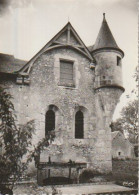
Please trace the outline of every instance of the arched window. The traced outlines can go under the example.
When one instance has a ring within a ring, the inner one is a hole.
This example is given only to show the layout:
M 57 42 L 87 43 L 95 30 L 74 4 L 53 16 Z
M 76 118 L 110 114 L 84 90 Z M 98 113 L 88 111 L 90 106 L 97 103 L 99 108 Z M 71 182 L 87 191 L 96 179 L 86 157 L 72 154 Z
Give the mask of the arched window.
M 48 131 L 51 131 L 55 129 L 55 112 L 53 110 L 49 110 L 46 112 L 45 123 L 45 135 L 47 135 Z
M 83 139 L 84 137 L 84 117 L 82 112 L 81 111 L 77 111 L 75 117 L 75 138 L 78 139 Z

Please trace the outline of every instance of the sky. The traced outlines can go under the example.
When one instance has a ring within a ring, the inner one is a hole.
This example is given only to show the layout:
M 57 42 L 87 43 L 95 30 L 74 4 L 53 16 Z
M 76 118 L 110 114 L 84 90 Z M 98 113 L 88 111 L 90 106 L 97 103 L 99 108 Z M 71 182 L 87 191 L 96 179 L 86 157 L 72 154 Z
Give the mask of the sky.
M 122 63 L 123 73 L 123 83 L 125 90 L 124 94 L 121 96 L 119 104 L 118 104 L 113 117 L 114 120 L 120 116 L 120 110 L 124 107 L 131 98 L 127 98 L 127 94 L 131 94 L 132 89 L 135 88 L 135 82 L 133 77 L 135 69 L 138 63 L 138 19 L 137 0 L 0 0 L 0 24 L 1 28 L 0 33 L 0 53 L 12 54 L 17 58 L 25 60 L 29 60 L 57 33 L 65 26 L 69 20 L 75 29 L 87 47 L 88 46 L 93 45 L 97 37 L 102 21 L 103 17 L 103 13 L 106 13 L 106 19 L 114 37 L 119 47 L 124 51 L 125 55 Z

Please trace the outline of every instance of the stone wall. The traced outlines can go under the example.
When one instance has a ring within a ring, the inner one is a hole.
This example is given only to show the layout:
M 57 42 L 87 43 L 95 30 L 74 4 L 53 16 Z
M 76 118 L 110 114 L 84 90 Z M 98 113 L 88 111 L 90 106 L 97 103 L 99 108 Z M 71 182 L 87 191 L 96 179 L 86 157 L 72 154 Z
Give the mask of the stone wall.
M 90 69 L 90 62 L 87 58 L 80 54 L 76 50 L 64 48 L 58 48 L 46 52 L 42 54 L 35 60 L 30 73 L 30 85 L 17 85 L 14 80 L 7 79 L 1 81 L 9 87 L 9 91 L 14 97 L 13 101 L 18 119 L 18 124 L 23 124 L 34 119 L 36 132 L 33 139 L 33 144 L 36 144 L 39 140 L 45 136 L 45 115 L 51 105 L 51 107 L 55 108 L 56 120 L 56 129 L 55 127 L 56 136 L 55 140 L 48 149 L 41 154 L 41 161 L 48 161 L 48 157 L 51 156 L 51 160 L 57 162 L 68 162 L 70 158 L 74 162 L 86 162 L 89 168 L 96 169 L 102 172 L 109 172 L 112 170 L 111 155 L 111 131 L 109 126 L 111 122 L 112 116 L 116 105 L 122 92 L 120 89 L 114 89 L 106 88 L 95 91 L 94 89 L 95 75 L 99 69 L 99 67 L 95 70 Z M 60 86 L 60 59 L 72 60 L 74 63 L 74 75 L 75 87 Z M 84 117 L 84 139 L 75 139 L 74 135 L 75 133 L 75 114 L 79 109 L 83 111 Z
M 131 143 L 128 143 L 130 142 L 126 139 L 125 138 L 122 134 L 118 134 L 112 141 L 112 157 L 115 158 L 123 159 L 128 158 L 133 158 L 135 157 L 134 150 L 134 149 Z M 120 156 L 119 154 L 120 151 Z
M 95 134 L 96 128 L 95 129 L 96 121 L 94 95 L 93 85 L 94 81 L 94 71 L 90 69 L 90 63 L 88 59 L 77 52 L 73 50 L 69 49 L 56 49 L 43 54 L 35 61 L 30 74 L 30 79 L 31 81 L 30 86 L 22 85 L 18 85 L 13 81 L 6 79 L 6 83 L 9 88 L 10 93 L 12 94 L 14 98 L 13 101 L 18 119 L 18 124 L 23 124 L 30 120 L 35 119 L 36 134 L 33 141 L 35 145 L 38 141 L 45 136 L 45 115 L 50 105 L 55 105 L 58 109 L 56 116 L 56 126 L 57 136 L 56 140 L 60 143 L 55 142 L 50 150 L 51 157 L 53 161 L 67 161 L 71 159 L 75 161 L 81 161 L 86 162 L 91 161 L 92 155 L 90 155 L 89 148 L 92 154 L 94 151 Z M 75 68 L 76 75 L 75 76 L 75 88 L 65 87 L 59 85 L 59 58 L 73 60 Z M 74 124 L 75 112 L 82 107 L 85 110 L 84 115 L 85 127 L 84 132 L 85 132 L 83 140 L 76 140 L 74 137 Z M 41 157 L 48 161 L 48 155 Z M 54 147 L 54 153 L 52 152 L 53 150 Z
M 122 64 L 121 62 L 118 66 L 117 63 L 117 57 L 120 57 L 122 59 L 121 53 L 117 51 L 109 50 L 105 50 L 103 51 L 99 51 L 93 54 L 96 60 L 97 65 L 95 72 L 95 86 L 96 88 L 102 86 L 107 85 L 105 84 L 110 85 L 123 86 L 122 79 Z

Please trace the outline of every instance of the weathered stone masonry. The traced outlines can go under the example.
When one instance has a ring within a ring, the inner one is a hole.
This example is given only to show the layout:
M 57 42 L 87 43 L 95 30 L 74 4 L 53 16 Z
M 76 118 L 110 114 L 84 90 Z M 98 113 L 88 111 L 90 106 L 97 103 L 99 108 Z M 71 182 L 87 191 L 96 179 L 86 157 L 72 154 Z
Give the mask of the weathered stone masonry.
M 33 119 L 35 120 L 35 124 L 36 134 L 33 139 L 33 144 L 36 144 L 41 138 L 45 137 L 45 115 L 48 110 L 53 110 L 55 114 L 55 126 L 56 138 L 49 148 L 41 154 L 41 161 L 48 161 L 48 157 L 51 156 L 52 161 L 59 162 L 68 162 L 70 158 L 74 162 L 86 162 L 88 168 L 96 169 L 102 172 L 111 172 L 112 168 L 111 155 L 111 134 L 110 125 L 116 105 L 123 91 L 122 82 L 122 65 L 117 60 L 118 56 L 122 60 L 123 53 L 118 47 L 112 35 L 104 18 L 101 29 L 94 47 L 88 50 L 69 22 L 47 45 L 16 73 L 12 73 L 12 77 L 7 77 L 4 79 L 1 72 L 1 83 L 9 87 L 9 91 L 14 97 L 13 101 L 18 119 L 18 124 L 23 124 Z M 73 61 L 73 77 L 74 85 L 72 86 L 61 85 L 60 78 L 60 59 L 65 60 Z M 75 139 L 75 113 L 80 110 L 83 114 L 84 118 L 84 139 Z M 105 30 L 109 36 L 109 41 L 105 36 Z M 51 173 L 52 175 L 59 174 L 57 171 Z M 61 174 L 67 174 L 64 170 Z

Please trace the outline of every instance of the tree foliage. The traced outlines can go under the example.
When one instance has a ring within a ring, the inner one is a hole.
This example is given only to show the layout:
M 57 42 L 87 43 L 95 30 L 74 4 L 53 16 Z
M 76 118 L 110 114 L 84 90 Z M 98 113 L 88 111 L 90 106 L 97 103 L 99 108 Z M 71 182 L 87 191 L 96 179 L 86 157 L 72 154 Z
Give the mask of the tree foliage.
M 127 132 L 129 136 L 129 140 L 133 143 L 137 143 L 138 137 L 138 100 L 134 100 L 134 101 L 128 103 L 128 105 L 124 107 L 123 108 L 121 112 L 121 117 L 111 124 L 112 131 L 116 131 L 118 130 L 124 133 L 125 132 Z
M 16 122 L 16 116 L 14 113 L 14 106 L 11 100 L 12 100 L 12 96 L 8 93 L 2 88 L 0 86 L 0 140 L 2 147 L 2 151 L 0 155 L 0 185 L 7 182 L 12 179 L 13 183 L 21 177 L 24 172 L 28 167 L 29 163 L 34 159 L 37 164 L 38 162 L 40 153 L 44 148 L 48 147 L 54 138 L 54 133 L 52 132 L 38 143 L 37 146 L 32 147 L 32 138 L 34 131 L 34 120 L 32 120 L 23 125 L 17 125 Z M 22 160 L 25 155 L 27 156 L 26 160 Z M 35 148 L 32 151 L 31 148 Z
M 125 96 L 129 99 L 135 99 L 136 98 L 137 99 L 139 94 L 139 90 L 138 92 L 139 86 L 139 67 L 137 66 L 134 73 L 133 77 L 135 82 L 135 86 L 132 90 L 130 94 L 129 94 Z
M 13 97 L 2 88 L 0 86 L 0 137 L 2 148 L 2 152 L 0 155 L 0 183 L 7 182 L 11 176 L 15 180 L 19 178 L 24 170 L 25 166 L 24 168 L 25 163 L 21 162 L 24 155 L 28 152 L 31 145 L 32 134 L 34 129 L 34 121 L 30 121 L 26 124 L 19 127 L 18 128 L 15 122 L 16 121 L 16 117 L 14 114 L 14 106 L 11 100 L 12 98 Z
M 47 135 L 44 137 L 46 138 L 44 138 L 38 142 L 37 146 L 34 146 L 34 148 L 29 154 L 27 159 L 29 159 L 26 161 L 31 162 L 32 160 L 33 159 L 34 159 L 36 167 L 37 167 L 38 164 L 40 160 L 40 156 L 41 152 L 47 148 L 52 142 L 53 140 L 54 142 L 55 134 L 54 129 L 53 131 L 49 131 Z

